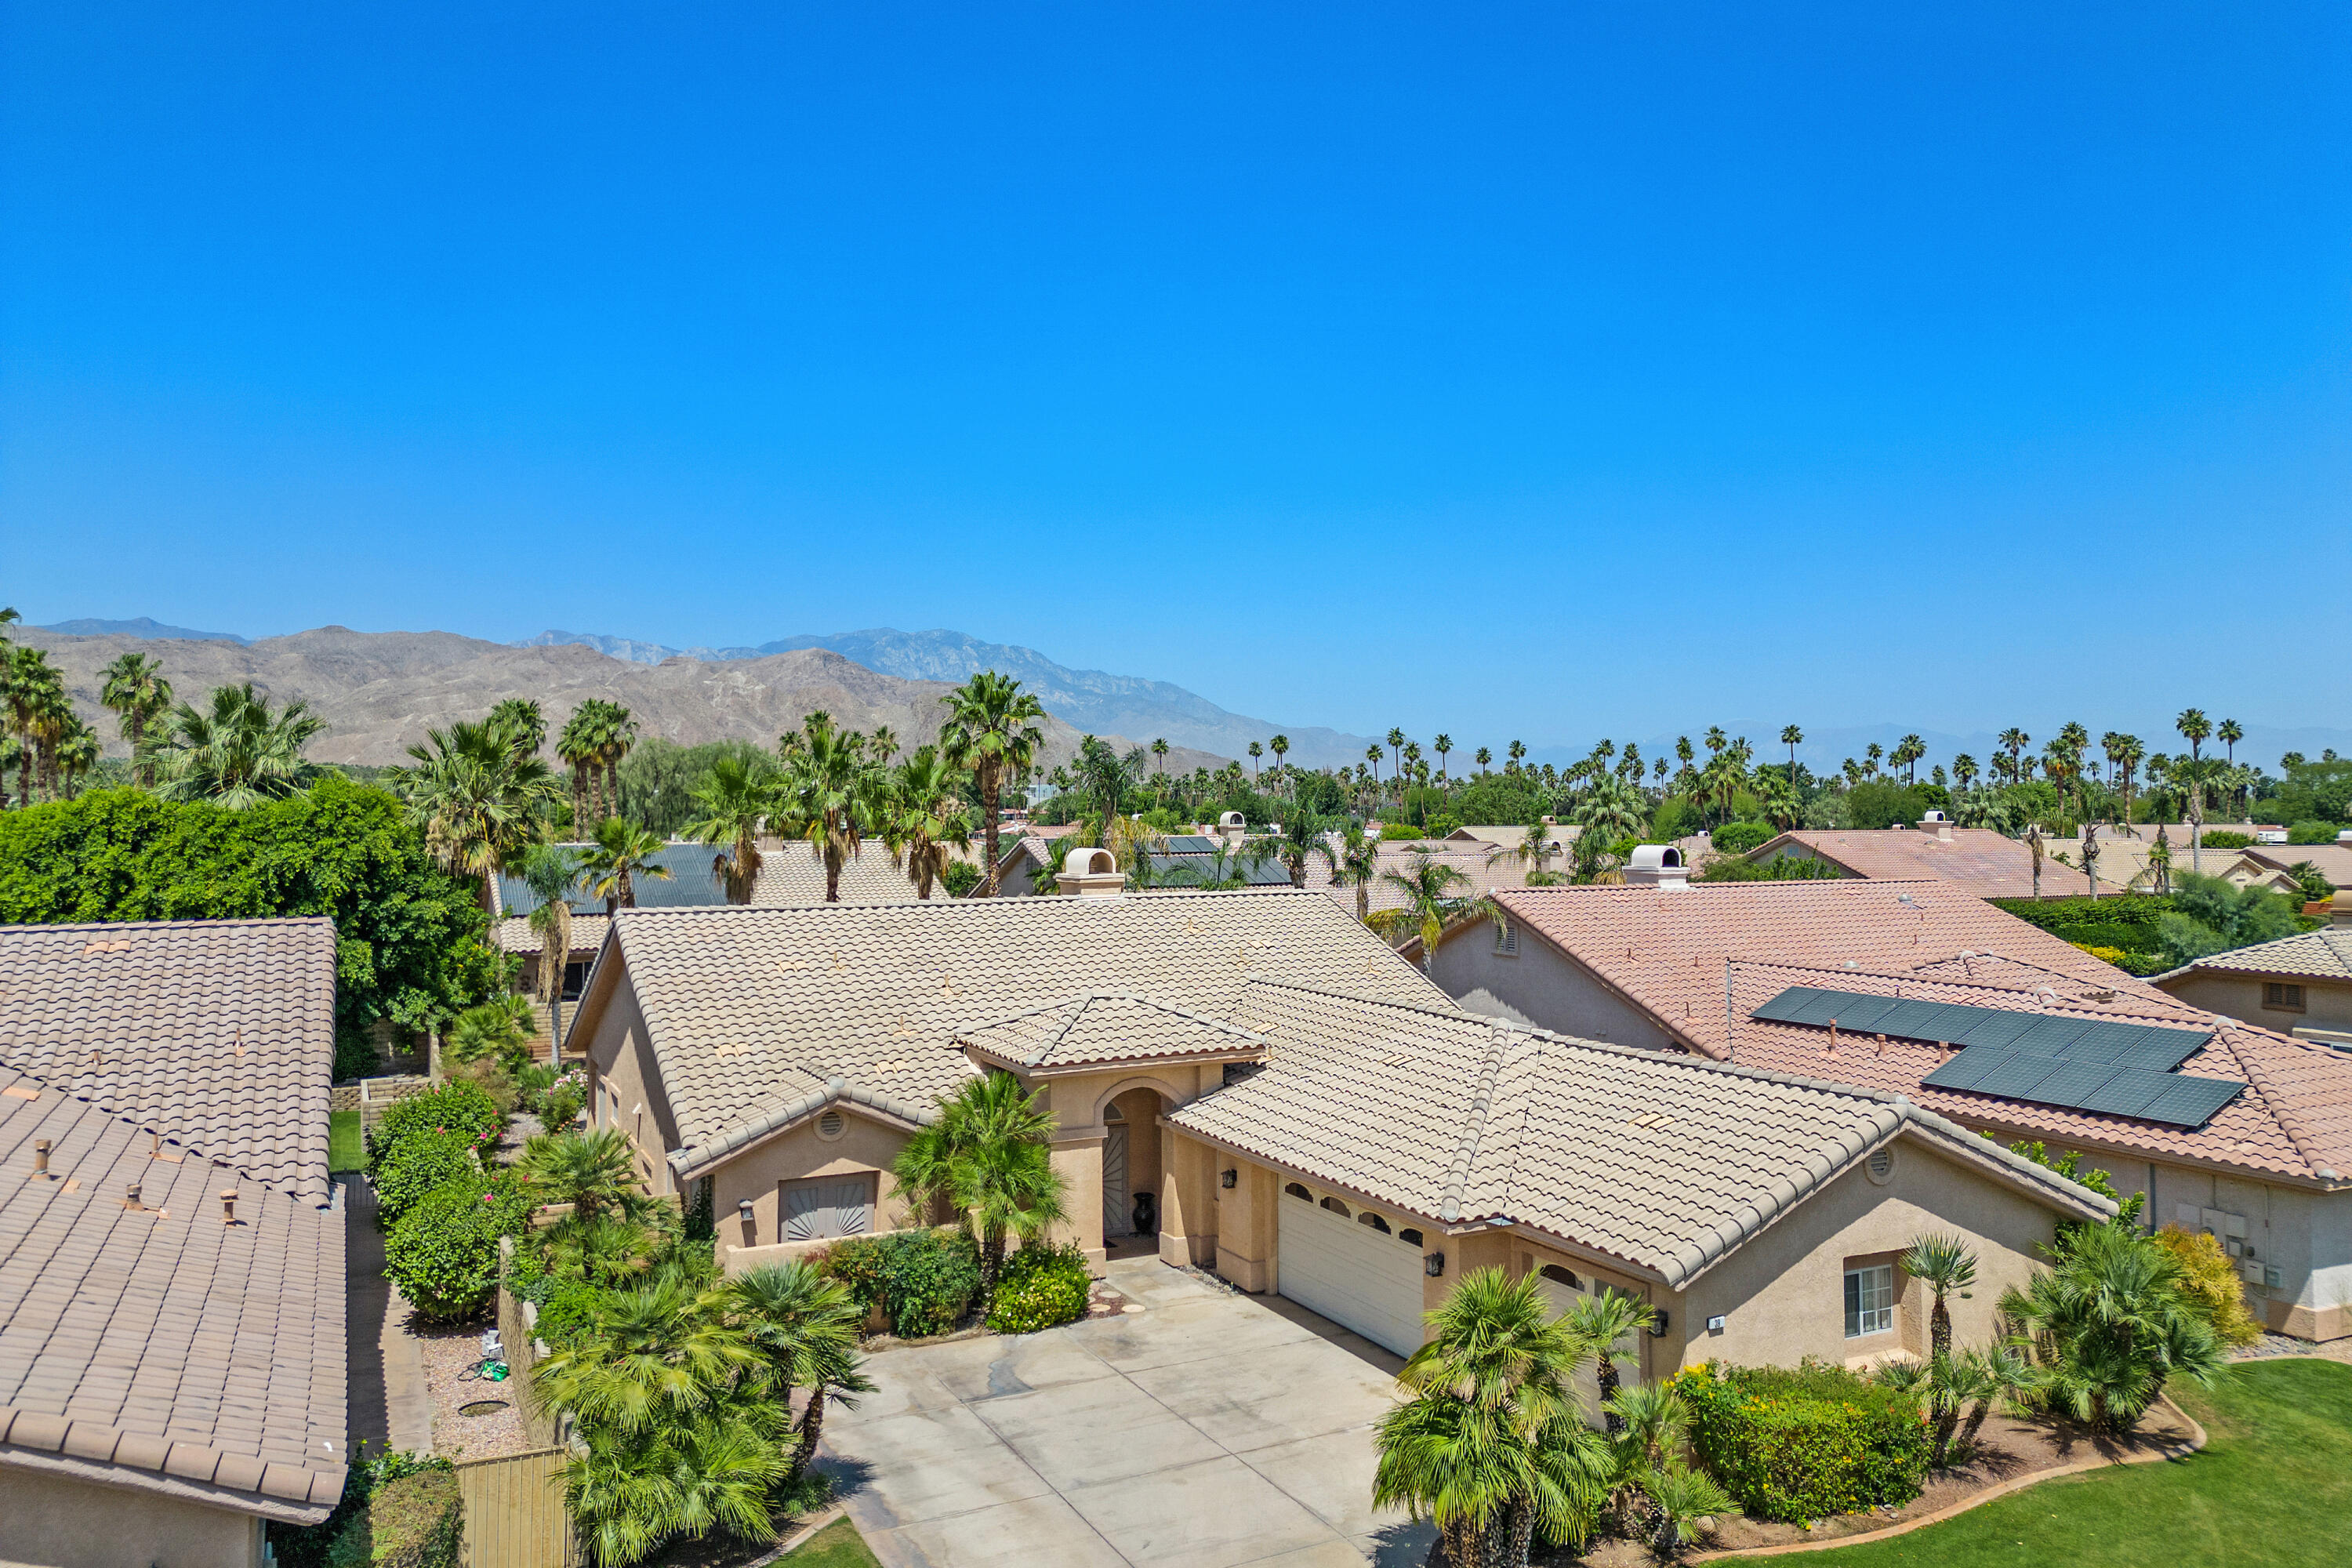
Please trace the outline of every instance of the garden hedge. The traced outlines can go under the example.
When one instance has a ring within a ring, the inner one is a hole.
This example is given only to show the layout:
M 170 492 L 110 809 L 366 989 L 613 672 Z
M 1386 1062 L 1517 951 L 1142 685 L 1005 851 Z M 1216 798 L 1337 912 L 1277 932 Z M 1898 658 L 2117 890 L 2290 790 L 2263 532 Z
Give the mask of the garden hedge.
M 381 1568 L 457 1568 L 463 1522 L 460 1495 L 454 1473 L 446 1468 L 423 1471 L 382 1484 L 374 1491 L 369 1502 L 369 1532 L 372 1538 L 372 1563 Z
M 403 1138 L 439 1132 L 456 1132 L 483 1150 L 493 1146 L 505 1121 L 492 1098 L 478 1085 L 457 1079 L 432 1090 L 409 1096 L 388 1108 L 366 1136 L 368 1173 L 374 1176 Z
M 1877 1507 L 1901 1507 L 1919 1495 L 1930 1460 L 1930 1432 L 1915 1397 L 1872 1383 L 1842 1368 L 1809 1361 L 1801 1369 L 1727 1367 L 1718 1362 L 1687 1369 L 1671 1381 L 1691 1415 L 1692 1447 L 1703 1464 L 1748 1514 L 1760 1519 L 1798 1523 Z
M 1024 1247 L 1006 1258 L 987 1319 L 988 1329 L 1000 1333 L 1028 1333 L 1075 1321 L 1087 1313 L 1092 1283 L 1083 1254 L 1074 1247 L 1039 1244 Z
M 820 1267 L 823 1273 L 842 1282 L 863 1309 L 882 1306 L 892 1333 L 903 1338 L 919 1338 L 950 1331 L 963 1317 L 978 1285 L 977 1248 L 971 1237 L 958 1228 L 914 1229 L 844 1239 L 828 1249 Z
M 531 1197 L 510 1180 L 503 1178 L 450 1183 L 435 1189 L 411 1208 L 387 1236 L 385 1272 L 412 1306 L 428 1321 L 457 1321 L 471 1317 L 488 1303 L 498 1285 L 499 1238 L 524 1231 L 533 1205 Z
M 380 1225 L 387 1231 L 433 1191 L 450 1184 L 479 1184 L 482 1173 L 475 1155 L 478 1145 L 461 1131 L 425 1131 L 403 1137 L 389 1149 L 373 1179 Z

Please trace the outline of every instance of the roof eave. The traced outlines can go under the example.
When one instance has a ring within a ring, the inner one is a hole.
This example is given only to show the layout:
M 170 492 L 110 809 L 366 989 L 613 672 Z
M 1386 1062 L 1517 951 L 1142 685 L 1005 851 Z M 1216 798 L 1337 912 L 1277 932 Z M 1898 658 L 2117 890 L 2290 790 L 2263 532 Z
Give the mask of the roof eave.
M 736 1125 L 704 1143 L 670 1152 L 667 1157 L 676 1177 L 689 1180 L 832 1108 L 846 1106 L 898 1123 L 914 1131 L 935 1121 L 937 1110 L 912 1106 L 836 1076 L 822 1089 L 797 1099 L 763 1116 Z

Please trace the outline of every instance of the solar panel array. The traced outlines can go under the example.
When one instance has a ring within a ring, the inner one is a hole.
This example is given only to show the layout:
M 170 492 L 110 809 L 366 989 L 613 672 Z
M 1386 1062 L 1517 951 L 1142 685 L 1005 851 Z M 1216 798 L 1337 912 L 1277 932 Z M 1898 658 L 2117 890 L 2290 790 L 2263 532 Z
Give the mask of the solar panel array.
M 2187 1127 L 2201 1126 L 2246 1089 L 2244 1083 L 2179 1074 L 2175 1069 L 2206 1045 L 2210 1031 L 2103 1019 L 2053 1016 L 1800 986 L 1787 989 L 1750 1013 L 1752 1018 L 1954 1046 L 1962 1053 L 1922 1079 L 1923 1085 Z

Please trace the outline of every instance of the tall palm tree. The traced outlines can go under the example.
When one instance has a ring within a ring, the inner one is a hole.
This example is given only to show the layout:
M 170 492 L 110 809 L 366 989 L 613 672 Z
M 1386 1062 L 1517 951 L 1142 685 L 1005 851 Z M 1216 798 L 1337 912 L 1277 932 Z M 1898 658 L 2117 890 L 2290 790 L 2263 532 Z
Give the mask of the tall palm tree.
M 1620 1383 L 1619 1366 L 1635 1364 L 1638 1357 L 1620 1347 L 1628 1336 L 1645 1331 L 1654 1321 L 1654 1310 L 1631 1295 L 1601 1288 L 1580 1300 L 1568 1314 L 1568 1324 L 1587 1348 L 1587 1353 L 1594 1359 L 1602 1416 L 1612 1436 L 1623 1431 L 1623 1421 L 1614 1408 Z
M 1385 739 L 1391 752 L 1391 770 L 1392 775 L 1402 774 L 1402 749 L 1406 742 L 1406 737 L 1401 727 L 1391 727 Z
M 2012 727 L 2002 731 L 1997 738 L 1999 742 L 2009 753 L 2008 782 L 2013 785 L 2021 782 L 2022 778 L 2019 758 L 2024 748 L 2031 743 L 2031 736 L 2020 728 Z
M 980 1281 L 974 1305 L 983 1319 L 992 1302 L 1009 1235 L 1033 1239 L 1066 1219 L 1063 1179 L 1052 1165 L 1050 1144 L 1056 1119 L 1038 1106 L 1035 1095 L 1007 1072 L 991 1072 L 968 1082 L 955 1096 L 940 1099 L 936 1121 L 909 1138 L 892 1166 L 900 1193 L 919 1213 L 940 1202 L 952 1205 L 974 1229 L 979 1246 Z
M 888 781 L 887 773 L 872 761 L 862 735 L 835 728 L 828 715 L 818 711 L 808 716 L 778 791 L 777 824 L 787 836 L 804 838 L 814 847 L 826 873 L 826 902 L 839 902 L 839 880 L 845 863 L 861 853 L 865 839 L 880 830 L 888 813 Z
M 722 850 L 713 858 L 712 867 L 729 903 L 748 906 L 763 860 L 756 843 L 761 826 L 777 809 L 777 784 L 768 769 L 740 756 L 722 756 L 714 762 L 706 783 L 693 794 L 697 816 L 683 830 L 685 837 Z
M 977 897 L 995 897 L 999 884 L 1001 790 L 1005 772 L 1026 773 L 1044 743 L 1044 732 L 1036 724 L 1045 714 L 1035 695 L 1023 690 L 1021 682 L 994 671 L 980 671 L 941 699 L 949 712 L 939 739 L 942 752 L 952 766 L 972 771 L 981 797 L 985 868 Z
M 1801 730 L 1797 724 L 1789 724 L 1781 731 L 1780 738 L 1789 750 L 1790 780 L 1793 787 L 1796 780 L 1796 747 L 1803 742 L 1804 737 Z
M 519 753 L 510 730 L 486 721 L 427 731 L 426 742 L 407 748 L 415 765 L 395 771 L 394 785 L 406 802 L 411 816 L 424 827 L 428 849 L 446 869 L 475 879 L 483 909 L 495 909 L 495 879 L 545 837 L 547 816 L 559 797 L 552 773 L 539 755 Z
M 606 814 L 621 810 L 620 784 L 617 769 L 634 746 L 638 727 L 628 709 L 616 703 L 605 702 L 599 722 L 600 746 L 596 761 L 601 769 L 604 785 Z
M 1258 763 L 1264 752 L 1264 746 L 1259 741 L 1252 740 L 1247 748 L 1247 753 L 1251 759 L 1253 785 L 1255 789 L 1258 775 Z
M 132 651 L 123 654 L 102 669 L 101 703 L 119 717 L 121 732 L 134 759 L 141 757 L 147 726 L 170 708 L 173 697 L 171 684 L 163 675 L 160 659 Z M 137 763 L 135 775 L 142 785 L 152 785 L 151 763 Z
M 542 939 L 539 986 L 540 999 L 551 1008 L 551 1039 L 559 1057 L 562 1039 L 561 1011 L 565 973 L 572 945 L 572 901 L 581 896 L 581 868 L 578 855 L 565 847 L 541 843 L 524 851 L 517 869 L 538 902 L 529 917 L 530 926 Z
M 969 847 L 971 835 L 960 788 L 961 771 L 933 746 L 923 746 L 898 768 L 890 783 L 890 806 L 884 837 L 895 863 L 906 869 L 916 883 L 919 899 L 929 900 L 953 858 L 953 851 Z
M 247 682 L 242 686 L 214 688 L 205 710 L 184 701 L 172 710 L 162 731 L 148 735 L 148 760 L 164 798 L 178 800 L 207 799 L 237 809 L 291 795 L 309 785 L 319 771 L 301 755 L 306 744 L 326 727 L 300 700 L 274 712 Z
M 95 770 L 102 755 L 102 745 L 96 732 L 75 718 L 52 751 L 57 790 L 63 799 L 72 799 L 77 795 L 80 780 Z
M 1432 746 L 1439 760 L 1439 777 L 1442 784 L 1446 778 L 1446 760 L 1454 747 L 1449 734 L 1440 733 L 1433 740 Z
M 1268 748 L 1276 759 L 1275 768 L 1277 777 L 1285 776 L 1286 752 L 1292 744 L 1286 735 L 1278 733 L 1268 741 Z
M 2214 737 L 2225 744 L 2225 765 L 2234 771 L 2234 745 L 2244 738 L 2244 730 L 2235 720 L 2224 718 L 2215 728 Z
M 592 840 L 581 853 L 581 869 L 592 896 L 604 900 L 608 918 L 621 908 L 636 908 L 635 881 L 640 878 L 665 880 L 673 879 L 674 872 L 652 858 L 667 847 L 661 836 L 620 817 L 611 817 L 599 824 Z
M 1165 759 L 1170 750 L 1169 742 L 1163 738 L 1157 738 L 1151 742 L 1150 750 L 1155 758 L 1155 770 L 1164 777 L 1165 773 Z
M 604 813 L 597 808 L 595 772 L 604 744 L 601 731 L 606 702 L 593 699 L 581 702 L 568 718 L 557 739 L 556 752 L 569 772 L 569 781 L 573 802 L 574 832 L 583 836 L 591 832 Z
M 545 744 L 547 726 L 541 704 L 530 699 L 510 698 L 496 702 L 486 719 L 488 723 L 505 731 L 515 749 L 526 755 L 537 755 Z
M 1490 749 L 1483 746 L 1476 750 L 1474 756 L 1474 762 L 1482 773 L 1488 770 L 1492 760 L 1492 752 Z
M 1417 931 L 1423 942 L 1422 965 L 1426 972 L 1439 939 L 1447 925 L 1475 918 L 1492 918 L 1496 910 L 1492 900 L 1475 892 L 1472 879 L 1425 847 L 1409 850 L 1403 869 L 1381 872 L 1381 884 L 1402 896 L 1404 907 L 1378 912 L 1366 922 L 1395 942 L 1401 932 Z
M 1309 812 L 1302 809 L 1286 812 L 1280 832 L 1267 837 L 1272 857 L 1281 862 L 1288 871 L 1293 887 L 1304 889 L 1309 861 L 1319 856 L 1328 858 L 1332 851 L 1328 834 L 1330 826 Z
M 1956 1292 L 1966 1300 L 1976 1277 L 1977 1259 L 1963 1237 L 1954 1234 L 1925 1234 L 1914 1239 L 1899 1261 L 1904 1273 L 1927 1284 L 1933 1295 L 1930 1317 L 1930 1355 L 1947 1354 L 1951 1351 L 1952 1331 L 1947 1298 Z
M 1335 833 L 1325 837 L 1319 851 L 1328 863 L 1335 884 L 1351 887 L 1355 892 L 1356 915 L 1360 924 L 1369 921 L 1369 888 L 1380 872 L 1379 842 L 1366 835 L 1363 826 L 1351 819 L 1341 823 Z
M 1527 751 L 1525 744 L 1515 738 L 1507 747 L 1507 771 L 1513 773 L 1520 771 Z

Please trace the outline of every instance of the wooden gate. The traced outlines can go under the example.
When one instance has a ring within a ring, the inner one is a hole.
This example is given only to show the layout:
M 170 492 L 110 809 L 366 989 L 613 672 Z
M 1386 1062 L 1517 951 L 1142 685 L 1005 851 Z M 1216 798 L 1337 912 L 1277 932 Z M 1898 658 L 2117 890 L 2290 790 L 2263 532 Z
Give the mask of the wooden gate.
M 478 1460 L 460 1461 L 454 1466 L 463 1506 L 463 1568 L 572 1568 L 581 1561 L 563 1502 L 564 1448 L 557 1447 Z

